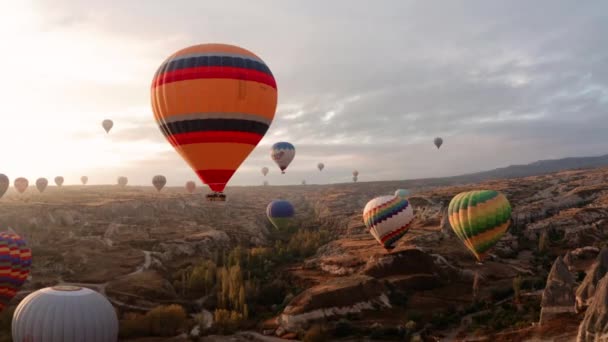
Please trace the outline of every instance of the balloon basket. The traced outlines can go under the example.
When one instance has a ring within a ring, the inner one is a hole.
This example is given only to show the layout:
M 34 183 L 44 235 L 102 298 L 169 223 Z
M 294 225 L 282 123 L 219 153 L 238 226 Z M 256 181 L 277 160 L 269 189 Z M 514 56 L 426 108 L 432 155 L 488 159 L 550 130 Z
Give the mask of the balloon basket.
M 206 197 L 208 201 L 217 202 L 215 201 L 224 202 L 226 201 L 226 195 L 222 193 L 214 193 L 212 194 L 207 194 Z

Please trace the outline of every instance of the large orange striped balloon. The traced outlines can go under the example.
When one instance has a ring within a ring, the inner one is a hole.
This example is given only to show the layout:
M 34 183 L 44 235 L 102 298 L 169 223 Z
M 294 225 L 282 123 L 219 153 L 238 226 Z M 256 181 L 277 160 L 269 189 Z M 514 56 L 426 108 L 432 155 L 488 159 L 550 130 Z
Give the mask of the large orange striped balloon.
M 193 169 L 202 181 L 216 192 L 222 192 L 234 173 L 263 137 L 267 131 L 274 117 L 277 103 L 277 86 L 271 71 L 259 57 L 248 50 L 235 46 L 223 44 L 201 44 L 182 49 L 170 56 L 159 68 L 154 77 L 151 89 L 151 101 L 156 120 L 162 132 L 168 140 Z

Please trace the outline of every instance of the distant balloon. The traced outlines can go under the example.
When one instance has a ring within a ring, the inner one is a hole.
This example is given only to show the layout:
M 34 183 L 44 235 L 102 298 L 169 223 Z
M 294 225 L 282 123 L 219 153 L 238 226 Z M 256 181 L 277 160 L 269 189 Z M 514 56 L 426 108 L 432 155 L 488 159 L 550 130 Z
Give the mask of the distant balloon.
M 157 175 L 153 177 L 152 182 L 153 186 L 160 192 L 165 185 L 167 181 L 164 175 Z
M 281 230 L 287 228 L 295 216 L 295 212 L 294 208 L 290 202 L 285 200 L 274 200 L 268 204 L 266 212 L 269 220 L 277 229 Z
M 352 174 L 354 177 L 358 177 L 359 173 L 357 170 L 354 170 L 352 173 Z
M 196 185 L 194 181 L 188 181 L 185 186 L 186 190 L 190 193 L 193 193 L 196 187 Z
M 29 183 L 27 179 L 22 177 L 20 177 L 14 180 L 14 186 L 19 193 L 24 193 L 27 188 L 29 185 Z
M 82 184 L 85 185 L 88 183 L 88 177 L 86 176 L 82 176 L 80 179 Z
M 268 184 L 268 181 L 264 181 L 263 184 L 264 186 L 268 186 L 269 182 Z
M 61 176 L 57 176 L 59 177 L 55 177 L 54 182 L 55 180 L 55 184 L 59 187 L 61 187 L 62 186 L 64 182 L 64 178 Z
M 44 192 L 48 185 L 48 180 L 45 178 L 38 178 L 35 184 L 40 193 Z
M 113 125 L 113 121 L 108 119 L 104 120 L 103 119 L 102 125 L 104 129 L 108 134 L 111 129 L 112 129 Z
M 269 171 L 268 167 L 263 167 L 261 170 L 262 174 L 265 176 L 267 175 Z
M 358 181 L 358 177 L 356 176 L 351 177 L 353 178 L 353 182 L 357 182 Z
M 434 142 L 435 146 L 439 149 L 443 143 L 443 139 L 440 137 L 436 137 L 434 140 Z
M 480 263 L 487 255 L 489 250 L 497 243 L 508 230 L 511 220 L 511 207 L 509 202 L 505 196 L 501 193 L 493 190 L 480 190 L 460 193 L 453 198 L 450 203 L 448 209 L 450 225 L 455 233 L 464 244 L 473 254 Z
M 291 143 L 285 142 L 278 142 L 273 145 L 271 149 L 271 158 L 274 160 L 281 170 L 283 175 L 285 174 L 285 170 L 295 157 L 295 147 Z
M 322 163 L 318 163 L 318 164 L 317 166 L 320 171 L 322 171 L 324 168 L 324 164 Z
M 406 199 L 395 196 L 381 196 L 373 199 L 367 203 L 363 211 L 363 220 L 372 235 L 385 249 L 390 250 L 394 248 L 395 244 L 409 230 L 410 225 L 414 218 L 414 213 L 410 204 Z
M 8 232 L 0 232 L 0 264 L 2 268 L 0 275 L 0 311 L 6 307 L 26 280 L 30 272 L 31 262 L 31 250 L 27 247 L 25 242 L 19 235 Z
M 158 69 L 152 83 L 151 100 L 155 118 L 163 134 L 201 179 L 215 193 L 207 196 L 208 200 L 226 200 L 222 193 L 234 173 L 258 144 L 266 133 L 275 115 L 277 100 L 277 85 L 270 69 L 257 55 L 245 49 L 236 46 L 224 44 L 204 44 L 187 47 L 173 54 L 164 61 Z
M 407 189 L 399 189 L 395 191 L 394 195 L 396 196 L 405 198 L 409 196 L 410 195 L 410 191 Z
M 30 294 L 22 300 L 15 310 L 12 320 L 12 341 L 43 342 L 79 342 L 83 341 L 98 342 L 114 342 L 118 340 L 118 332 L 119 326 L 116 312 L 110 302 L 102 295 L 88 288 L 73 286 L 56 286 L 40 289 Z
M 306 181 L 304 180 L 302 180 L 302 185 L 306 185 Z
M 5 175 L 4 174 L 0 174 L 0 199 L 6 192 L 10 184 L 9 178 Z
M 118 185 L 122 187 L 125 187 L 128 183 L 128 178 L 123 176 L 119 177 L 118 176 L 117 183 Z

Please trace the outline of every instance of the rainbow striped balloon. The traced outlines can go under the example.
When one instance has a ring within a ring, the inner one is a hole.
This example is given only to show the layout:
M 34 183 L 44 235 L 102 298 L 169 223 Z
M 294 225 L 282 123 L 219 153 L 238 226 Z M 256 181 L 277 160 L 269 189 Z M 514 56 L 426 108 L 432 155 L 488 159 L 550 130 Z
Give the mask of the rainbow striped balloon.
M 21 237 L 15 234 L 7 232 L 0 232 L 0 311 L 6 307 L 26 280 L 30 272 L 31 260 L 31 250 L 26 247 L 25 242 Z
M 409 202 L 404 198 L 396 196 L 380 196 L 369 201 L 366 205 L 363 211 L 363 220 L 372 235 L 386 250 L 391 250 L 399 239 L 405 235 L 409 228 L 414 218 L 413 210 Z
M 483 261 L 487 255 L 489 250 L 497 243 L 508 230 L 511 220 L 511 207 L 509 202 L 505 196 L 501 193 L 493 190 L 479 190 L 477 191 L 464 192 L 455 196 L 451 201 L 448 209 L 449 217 L 449 221 L 454 232 L 463 242 L 466 247 L 470 250 L 479 262 Z

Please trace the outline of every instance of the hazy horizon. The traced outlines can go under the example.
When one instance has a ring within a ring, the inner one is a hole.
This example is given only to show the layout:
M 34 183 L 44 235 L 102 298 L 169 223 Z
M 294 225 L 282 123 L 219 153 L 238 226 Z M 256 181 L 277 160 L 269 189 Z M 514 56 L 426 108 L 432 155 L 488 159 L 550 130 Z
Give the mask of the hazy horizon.
M 5 69 L 2 89 L 5 119 L 0 142 L 5 147 L 0 171 L 12 180 L 23 175 L 33 184 L 38 177 L 65 177 L 65 185 L 80 184 L 80 176 L 88 175 L 90 184 L 115 184 L 117 176 L 128 176 L 130 185 L 149 185 L 155 173 L 167 176 L 167 186 L 181 186 L 188 180 L 200 181 L 162 136 L 153 118 L 149 95 L 150 82 L 157 67 L 174 51 L 193 44 L 219 42 L 240 45 L 259 55 L 269 66 L 278 82 L 279 104 L 275 119 L 262 142 L 237 171 L 228 186 L 258 185 L 267 179 L 271 185 L 297 185 L 304 179 L 310 184 L 350 182 L 352 169 L 360 171 L 359 181 L 403 180 L 454 176 L 542 160 L 607 154 L 605 134 L 608 129 L 608 50 L 600 34 L 608 29 L 602 15 L 608 11 L 608 3 L 598 1 L 582 3 L 555 1 L 492 3 L 481 1 L 456 1 L 448 3 L 427 3 L 408 1 L 383 1 L 379 7 L 362 1 L 309 2 L 301 3 L 265 0 L 254 3 L 238 0 L 228 3 L 183 0 L 177 4 L 147 1 L 84 3 L 73 0 L 59 0 L 54 2 L 24 1 L 5 4 L 6 18 L 0 22 L 0 36 L 10 51 L 0 56 Z M 283 176 L 270 158 L 270 146 L 277 141 L 290 141 L 296 146 L 296 157 Z M 107 118 L 114 120 L 114 129 L 106 135 L 100 122 Z M 444 144 L 438 151 L 432 143 L 435 136 L 444 137 Z M 271 171 L 265 178 L 259 170 L 265 165 Z M 322 173 L 315 168 L 319 161 L 326 165 Z

